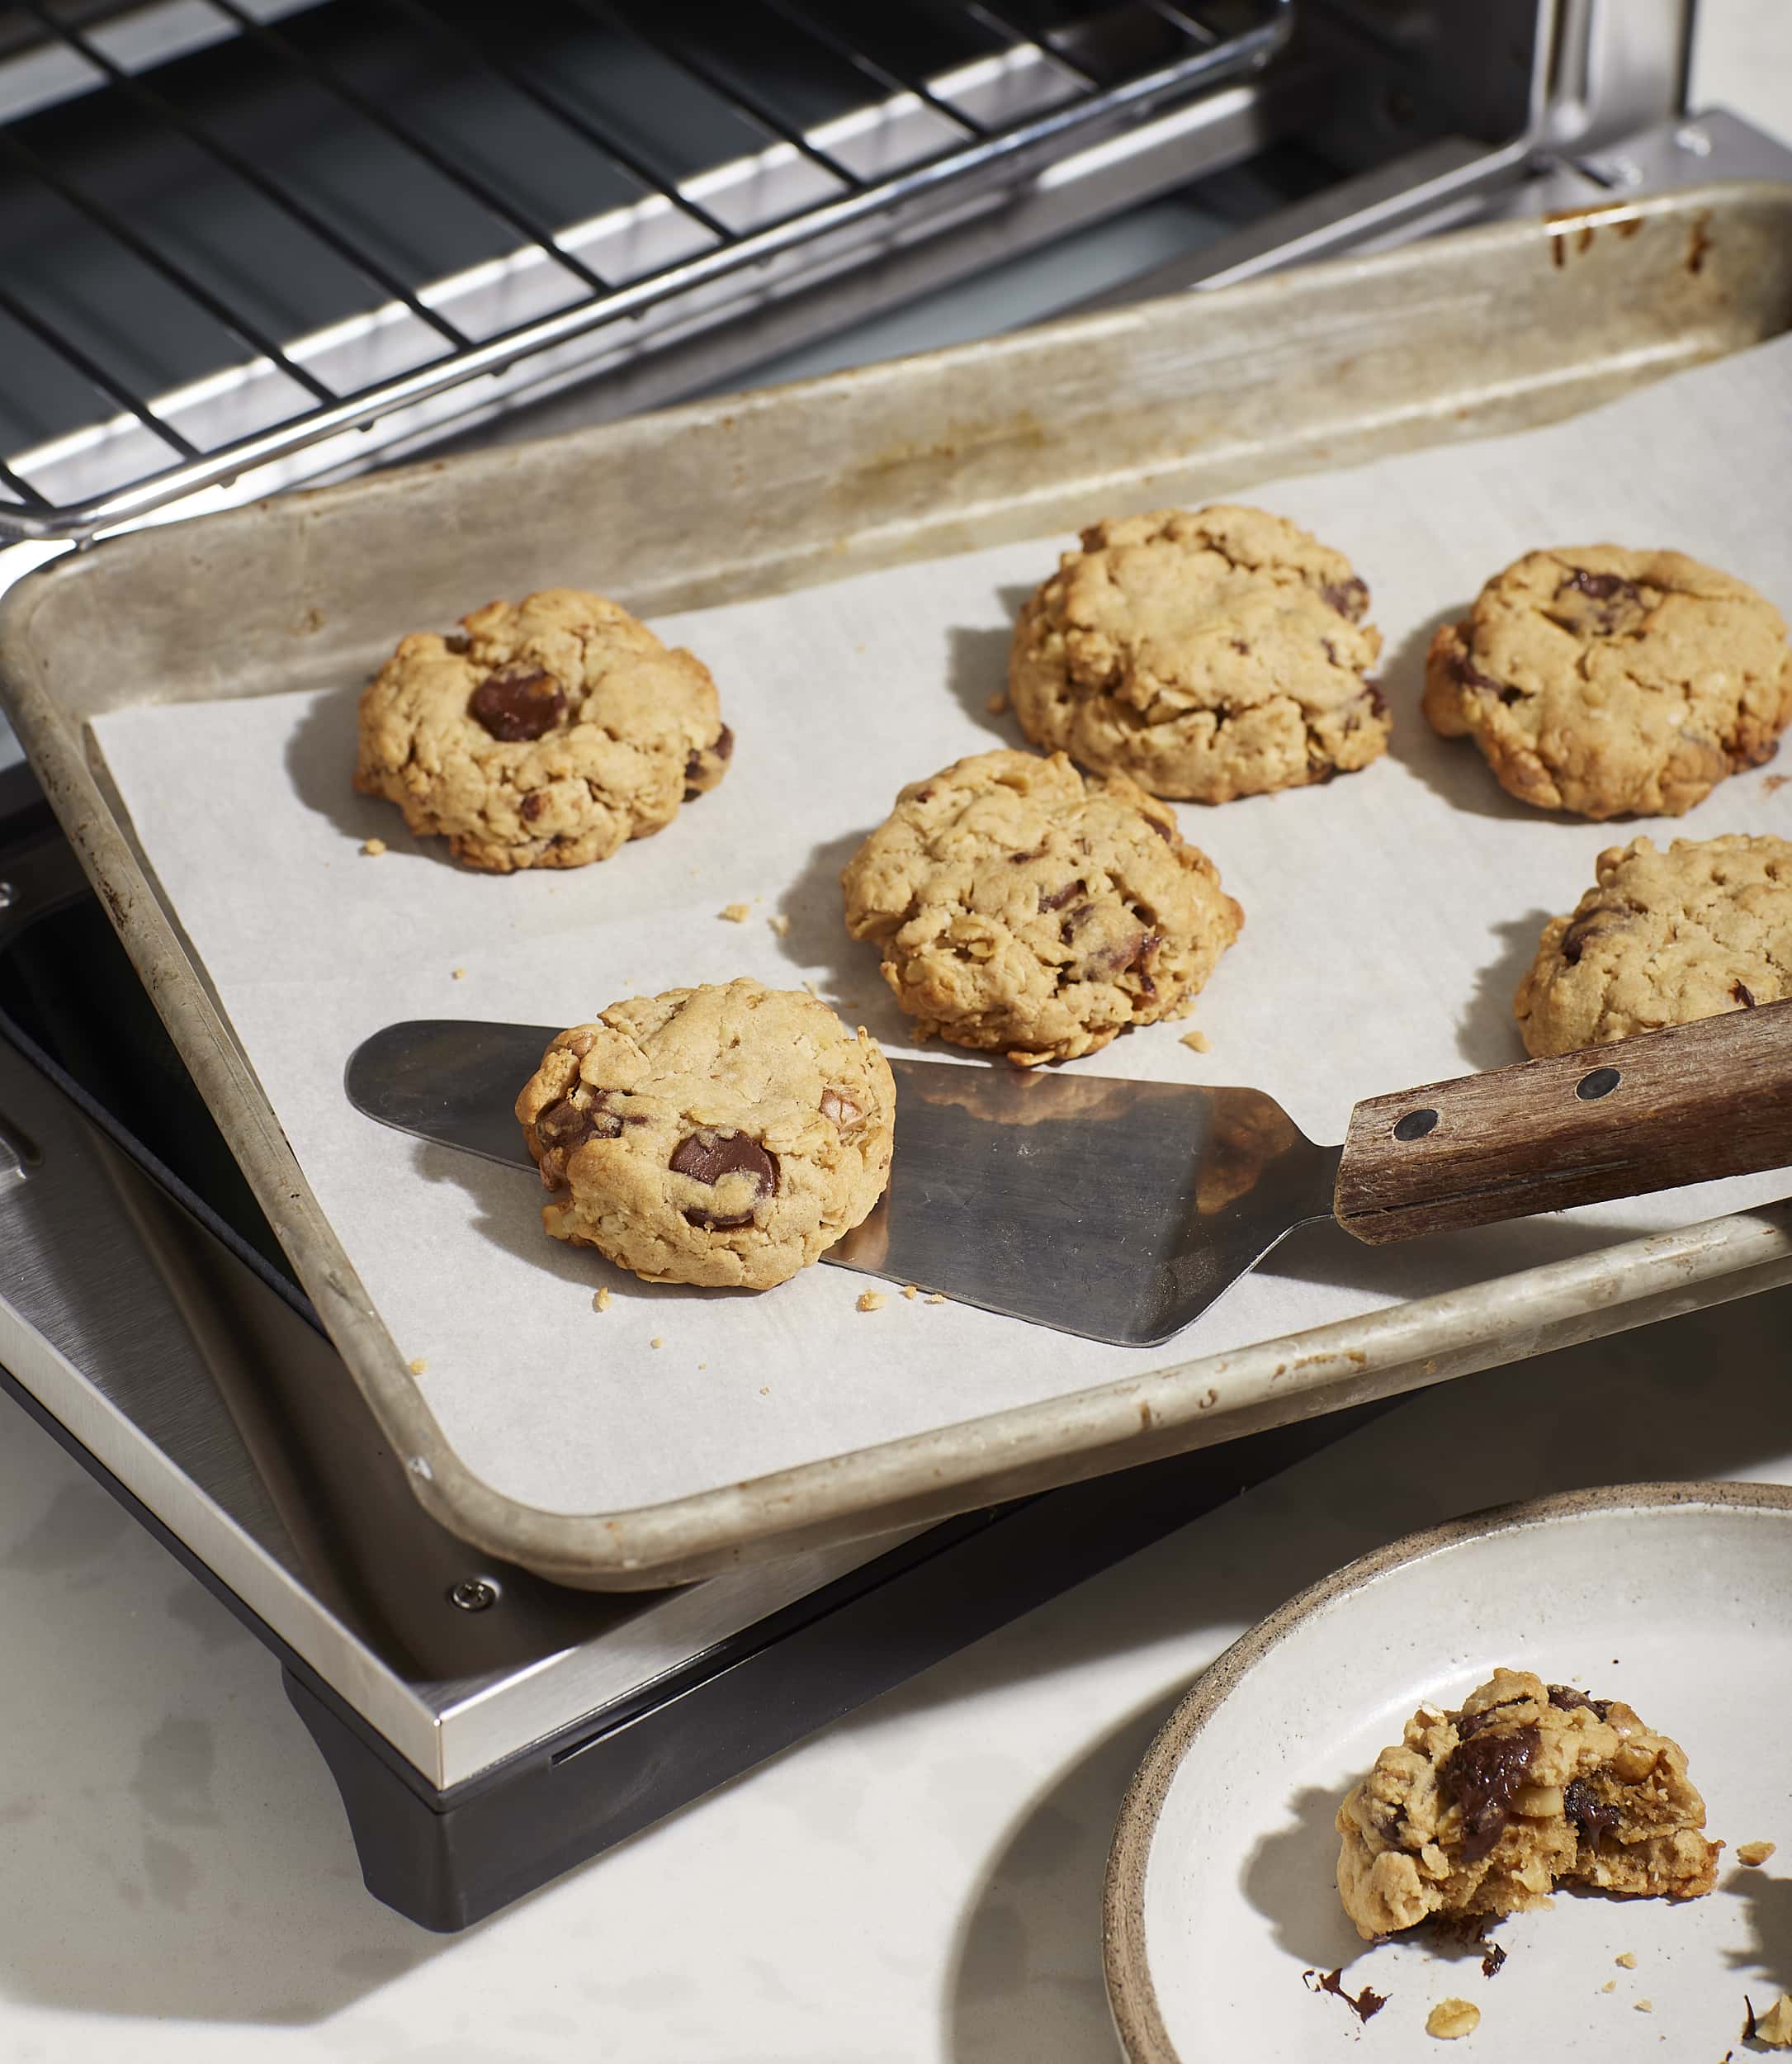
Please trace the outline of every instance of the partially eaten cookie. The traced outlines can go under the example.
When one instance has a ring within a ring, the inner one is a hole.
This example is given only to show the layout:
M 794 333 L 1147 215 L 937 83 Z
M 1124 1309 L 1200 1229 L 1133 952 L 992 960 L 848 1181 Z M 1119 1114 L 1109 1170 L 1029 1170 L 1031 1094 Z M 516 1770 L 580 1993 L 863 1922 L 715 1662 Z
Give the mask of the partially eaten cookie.
M 1402 1744 L 1382 1750 L 1370 1774 L 1348 1793 L 1336 1819 L 1342 1841 L 1337 1882 L 1345 1910 L 1364 1939 L 1374 1940 L 1435 1917 L 1496 1916 L 1546 1905 L 1556 1887 L 1685 1900 L 1711 1891 L 1721 1844 L 1705 1838 L 1705 1808 L 1678 1744 L 1647 1727 L 1629 1706 L 1502 1668 L 1453 1712 L 1423 1704 L 1406 1726 Z

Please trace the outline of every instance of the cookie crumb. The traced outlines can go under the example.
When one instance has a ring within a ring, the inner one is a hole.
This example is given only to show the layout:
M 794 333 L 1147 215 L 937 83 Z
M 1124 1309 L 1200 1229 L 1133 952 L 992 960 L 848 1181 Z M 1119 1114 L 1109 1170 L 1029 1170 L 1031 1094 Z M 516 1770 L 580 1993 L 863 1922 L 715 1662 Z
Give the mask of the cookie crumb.
M 1773 795 L 1792 781 L 1792 777 L 1783 774 L 1773 774 L 1765 777 L 1763 782 L 1763 791 L 1767 795 Z
M 778 937 L 787 937 L 791 930 L 791 919 L 786 913 L 779 912 L 771 916 L 768 921 L 770 928 Z
M 1193 1029 L 1182 1036 L 1180 1043 L 1196 1053 L 1206 1053 L 1211 1050 L 1211 1043 L 1207 1035 L 1198 1029 Z
M 664 1342 L 662 1337 L 653 1337 L 650 1341 L 649 1345 L 651 1349 L 657 1350 L 663 1347 Z
M 1637 1958 L 1633 1953 L 1627 1951 L 1617 1955 L 1615 1960 L 1618 1965 L 1627 1969 L 1634 1969 L 1637 1965 Z
M 763 1397 L 770 1395 L 769 1386 L 760 1386 L 759 1394 Z M 705 1365 L 698 1365 L 702 1367 Z
M 1008 695 L 1000 691 L 988 697 L 986 705 L 986 712 L 991 716 L 999 716 L 1006 712 L 1009 706 Z
M 918 1285 L 912 1284 L 904 1285 L 901 1294 L 905 1299 L 910 1301 L 915 1300 L 919 1295 Z
M 1426 2019 L 1426 2028 L 1427 2033 L 1439 2039 L 1454 2039 L 1469 2035 L 1478 2026 L 1481 2017 L 1479 2009 L 1473 2003 L 1461 1998 L 1451 1997 L 1440 2001 L 1432 2007 Z
M 376 836 L 364 840 L 360 848 L 361 854 L 369 857 L 376 857 L 385 854 L 388 850 L 385 841 Z
M 466 978 L 467 971 L 464 966 L 457 966 L 452 970 L 452 978 L 456 981 L 461 980 Z
M 1746 1866 L 1758 1867 L 1763 1864 L 1775 1853 L 1776 1844 L 1771 1841 L 1760 1840 L 1738 1844 L 1735 1852 L 1738 1861 Z
M 420 1375 L 426 1372 L 427 1362 L 425 1359 L 418 1357 L 411 1360 L 408 1365 L 410 1373 L 415 1375 Z
M 1610 1979 L 1599 1989 L 1601 1993 L 1609 1994 L 1615 1991 L 1616 1982 L 1615 1979 Z
M 1771 2047 L 1783 2048 L 1792 2047 L 1792 1997 L 1783 1994 L 1766 2010 L 1754 2019 L 1752 2038 Z
M 856 1309 L 862 1313 L 871 1313 L 882 1309 L 888 1300 L 884 1294 L 872 1290 L 867 1290 L 860 1294 L 856 1302 Z
M 721 920 L 739 924 L 746 922 L 751 914 L 749 905 L 745 902 L 735 902 L 725 906 L 718 914 Z
M 943 1305 L 948 1301 L 943 1294 L 935 1292 L 927 1295 L 923 1301 L 929 1305 Z
M 593 1300 L 593 1308 L 596 1312 L 602 1313 L 609 1310 L 612 1301 L 612 1293 L 607 1286 L 598 1289 Z
M 1633 2004 L 1634 2010 L 1645 2013 L 1653 2012 L 1653 2003 L 1648 1999 L 1640 1999 Z

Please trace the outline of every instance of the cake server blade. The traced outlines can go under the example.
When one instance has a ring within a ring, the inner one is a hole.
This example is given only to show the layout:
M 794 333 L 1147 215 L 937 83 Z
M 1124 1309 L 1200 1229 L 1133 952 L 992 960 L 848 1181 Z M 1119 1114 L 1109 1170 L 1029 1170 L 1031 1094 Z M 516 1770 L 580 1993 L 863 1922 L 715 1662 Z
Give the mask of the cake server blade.
M 872 1215 L 823 1260 L 1067 1333 L 1119 1344 L 1150 1345 L 1179 1332 L 1296 1227 L 1328 1217 L 1372 1246 L 1792 1163 L 1792 999 L 1544 1059 L 1364 1100 L 1354 1108 L 1342 1148 L 1314 1145 L 1273 1099 L 1258 1091 L 1141 1082 L 1051 1070 L 896 1058 L 896 1150 L 888 1191 Z M 525 1170 L 532 1166 L 512 1106 L 556 1031 L 551 1027 L 431 1019 L 387 1026 L 357 1048 L 345 1072 L 348 1096 L 365 1115 L 407 1132 Z

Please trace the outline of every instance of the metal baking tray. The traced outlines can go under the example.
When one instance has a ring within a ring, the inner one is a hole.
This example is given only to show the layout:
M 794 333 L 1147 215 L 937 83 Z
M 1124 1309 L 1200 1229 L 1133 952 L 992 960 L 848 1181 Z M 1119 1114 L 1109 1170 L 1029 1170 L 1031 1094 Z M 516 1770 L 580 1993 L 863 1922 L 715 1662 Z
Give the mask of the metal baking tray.
M 245 697 L 362 679 L 405 623 L 449 621 L 474 594 L 526 592 L 568 565 L 602 564 L 610 591 L 649 614 L 775 594 L 871 569 L 1071 528 L 1099 514 L 1219 495 L 1251 481 L 1542 423 L 1792 328 L 1792 187 L 1741 182 L 1479 231 L 1223 291 L 1065 321 L 999 341 L 383 476 L 121 537 L 59 561 L 17 586 L 0 608 L 0 692 L 41 782 L 194 1077 L 419 1498 L 466 1540 L 556 1580 L 630 1589 L 897 1527 L 1512 1360 L 1792 1280 L 1792 1202 L 1658 1233 L 1454 1291 L 655 1504 L 613 1512 L 550 1512 L 498 1492 L 455 1454 L 319 1207 L 84 734 L 89 719 L 144 703 Z

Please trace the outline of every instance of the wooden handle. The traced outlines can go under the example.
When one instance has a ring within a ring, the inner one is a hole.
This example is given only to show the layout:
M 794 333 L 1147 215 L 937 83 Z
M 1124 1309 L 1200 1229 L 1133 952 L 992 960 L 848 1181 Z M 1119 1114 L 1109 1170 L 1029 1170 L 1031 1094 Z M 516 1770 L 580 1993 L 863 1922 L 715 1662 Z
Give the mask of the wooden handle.
M 1440 1229 L 1473 1226 L 1792 1164 L 1792 1001 L 1786 1000 L 1578 1052 L 1365 1101 L 1353 1110 L 1335 1191 L 1337 1220 L 1356 1238 L 1374 1245 Z

